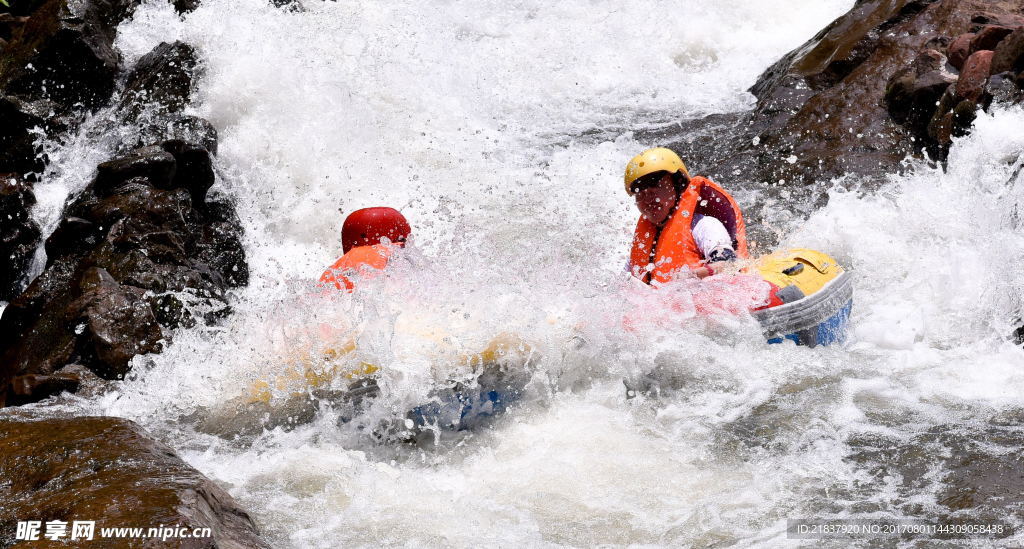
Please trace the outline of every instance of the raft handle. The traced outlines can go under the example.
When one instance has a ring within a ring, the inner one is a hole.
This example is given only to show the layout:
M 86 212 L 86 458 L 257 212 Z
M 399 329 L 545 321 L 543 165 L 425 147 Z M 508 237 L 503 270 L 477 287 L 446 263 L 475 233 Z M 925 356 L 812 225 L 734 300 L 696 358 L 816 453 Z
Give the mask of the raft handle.
M 788 276 L 794 276 L 802 272 L 804 268 L 803 263 L 798 263 L 788 268 L 783 270 L 782 273 Z

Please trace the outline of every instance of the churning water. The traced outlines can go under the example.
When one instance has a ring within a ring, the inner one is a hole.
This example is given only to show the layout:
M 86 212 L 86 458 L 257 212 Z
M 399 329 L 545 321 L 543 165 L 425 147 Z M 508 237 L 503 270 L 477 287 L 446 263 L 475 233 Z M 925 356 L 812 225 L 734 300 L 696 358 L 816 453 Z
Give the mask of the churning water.
M 1024 412 L 1024 351 L 1007 340 L 1021 311 L 1024 236 L 1020 229 L 1024 111 L 981 116 L 974 135 L 955 143 L 947 172 L 925 166 L 862 192 L 850 181 L 829 191 L 829 204 L 806 218 L 783 209 L 764 220 L 783 232 L 784 243 L 828 251 L 854 272 L 856 289 L 852 339 L 842 347 L 811 349 L 765 344 L 754 321 L 743 315 L 694 315 L 694 304 L 712 295 L 739 309 L 752 295 L 725 292 L 714 279 L 654 291 L 631 282 L 622 270 L 636 212 L 620 185 L 624 162 L 645 147 L 630 131 L 753 104 L 745 90 L 764 68 L 853 5 L 851 0 L 679 1 L 565 1 L 306 2 L 304 12 L 276 9 L 259 0 L 209 0 L 182 20 L 161 0 L 152 0 L 120 28 L 119 47 L 130 62 L 160 42 L 181 39 L 195 45 L 206 66 L 193 109 L 221 131 L 218 189 L 236 200 L 245 228 L 253 284 L 231 296 L 235 314 L 221 326 L 179 332 L 163 355 L 138 358 L 131 378 L 105 394 L 46 405 L 136 419 L 241 500 L 277 547 L 404 546 L 589 546 L 599 544 L 767 547 L 801 543 L 786 538 L 786 518 L 815 516 L 950 517 L 962 475 L 1006 470 L 1024 442 L 1015 425 Z M 467 376 L 460 359 L 503 333 L 528 342 L 526 397 L 511 412 L 478 429 L 405 444 L 382 429 L 445 382 Z M 339 231 L 346 212 L 378 204 L 399 207 L 414 225 L 414 241 L 388 278 L 369 282 L 354 296 L 320 295 L 313 283 L 340 252 Z M 359 349 L 345 360 L 380 365 L 383 396 L 358 418 L 327 394 L 299 400 L 278 393 L 269 407 L 245 404 L 254 382 L 273 379 L 311 350 L 340 345 L 355 336 Z M 82 187 L 106 152 L 83 138 L 58 147 L 35 215 L 52 227 L 66 194 Z M 656 391 L 627 400 L 623 379 L 645 379 Z M 1013 508 L 995 506 L 992 517 L 1014 522 Z M 763 197 L 755 191 L 741 196 L 746 206 Z

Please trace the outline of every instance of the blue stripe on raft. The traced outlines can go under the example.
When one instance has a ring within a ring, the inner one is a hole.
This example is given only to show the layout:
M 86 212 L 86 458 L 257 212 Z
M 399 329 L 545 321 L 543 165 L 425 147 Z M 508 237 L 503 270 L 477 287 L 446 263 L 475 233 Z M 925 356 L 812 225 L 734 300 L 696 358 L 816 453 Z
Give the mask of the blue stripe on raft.
M 820 345 L 829 345 L 845 341 L 847 334 L 850 316 L 852 309 L 852 299 L 830 317 L 821 323 L 815 328 L 787 334 L 783 336 L 767 339 L 767 344 L 779 344 L 788 339 L 799 345 L 815 346 Z
M 410 417 L 416 426 L 434 425 L 443 429 L 458 431 L 474 428 L 487 419 L 505 412 L 510 404 L 520 397 L 519 391 L 511 390 L 487 390 L 478 392 L 453 392 L 440 395 L 437 401 L 419 406 L 412 410 Z

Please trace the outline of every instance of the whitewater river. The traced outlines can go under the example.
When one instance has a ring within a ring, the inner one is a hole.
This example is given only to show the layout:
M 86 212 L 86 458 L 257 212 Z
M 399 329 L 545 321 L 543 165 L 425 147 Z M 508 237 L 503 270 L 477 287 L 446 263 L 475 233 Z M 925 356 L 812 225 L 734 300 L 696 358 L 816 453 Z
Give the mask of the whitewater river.
M 222 326 L 180 332 L 163 355 L 137 359 L 132 378 L 100 396 L 68 398 L 46 407 L 132 418 L 178 450 L 187 461 L 226 487 L 254 517 L 274 547 L 410 546 L 575 546 L 612 545 L 760 547 L 821 543 L 786 539 L 787 518 L 900 516 L 944 520 L 986 499 L 957 485 L 1024 487 L 1017 457 L 1024 442 L 1024 351 L 1008 339 L 1021 312 L 1024 235 L 1020 229 L 1024 111 L 981 115 L 974 134 L 954 145 L 948 172 L 926 167 L 865 186 L 819 181 L 829 205 L 813 213 L 783 208 L 763 219 L 785 244 L 826 250 L 854 272 L 856 291 L 851 338 L 845 346 L 813 349 L 765 345 L 754 320 L 743 316 L 695 317 L 692 301 L 720 288 L 684 283 L 658 294 L 630 282 L 622 271 L 636 213 L 620 179 L 626 160 L 652 143 L 638 142 L 631 132 L 701 115 L 750 108 L 754 99 L 745 92 L 764 68 L 851 7 L 853 0 L 671 1 L 450 0 L 430 2 L 310 1 L 303 11 L 278 10 L 258 0 L 209 0 L 182 21 L 165 2 L 149 0 L 121 27 L 117 45 L 130 63 L 162 41 L 181 40 L 194 44 L 205 65 L 193 109 L 220 130 L 219 191 L 237 200 L 253 282 L 231 297 L 235 313 Z M 505 416 L 478 430 L 405 444 L 381 429 L 460 371 L 459 359 L 503 332 L 530 342 L 526 398 Z M 254 381 L 275 378 L 303 350 L 342 343 L 355 332 L 360 360 L 380 366 L 383 396 L 355 422 L 332 397 L 296 403 L 279 394 L 270 408 L 244 404 Z M 346 212 L 378 204 L 401 208 L 415 228 L 412 244 L 389 278 L 371 283 L 356 296 L 325 297 L 313 291 L 316 278 L 340 253 L 339 231 Z M 92 167 L 110 153 L 84 138 L 56 148 L 35 215 L 51 228 L 66 195 L 87 184 Z M 992 501 L 964 516 L 1015 522 L 1020 515 L 1013 502 Z M 646 378 L 656 392 L 627 400 L 623 379 Z M 755 188 L 738 194 L 746 207 L 765 197 Z M 623 319 L 639 311 L 645 320 L 623 329 Z

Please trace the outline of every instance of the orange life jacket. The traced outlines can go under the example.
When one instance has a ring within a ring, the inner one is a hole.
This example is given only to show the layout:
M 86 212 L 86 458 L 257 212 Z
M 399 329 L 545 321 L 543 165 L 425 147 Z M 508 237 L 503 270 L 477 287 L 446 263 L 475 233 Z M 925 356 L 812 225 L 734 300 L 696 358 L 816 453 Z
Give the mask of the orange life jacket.
M 693 220 L 696 213 L 714 217 L 721 221 L 731 235 L 735 252 L 741 258 L 748 257 L 745 224 L 740 210 L 734 199 L 722 188 L 707 178 L 697 176 L 690 179 L 690 183 L 681 195 L 669 220 L 660 228 L 641 215 L 635 231 L 630 257 L 630 273 L 647 283 L 654 281 L 664 283 L 672 280 L 678 270 L 684 267 L 695 268 L 705 263 L 692 233 Z
M 323 273 L 319 281 L 321 285 L 328 286 L 332 284 L 339 290 L 344 290 L 350 292 L 354 290 L 354 284 L 349 277 L 353 276 L 366 277 L 375 276 L 376 272 L 383 270 L 387 265 L 390 258 L 397 246 L 382 244 L 353 247 Z

